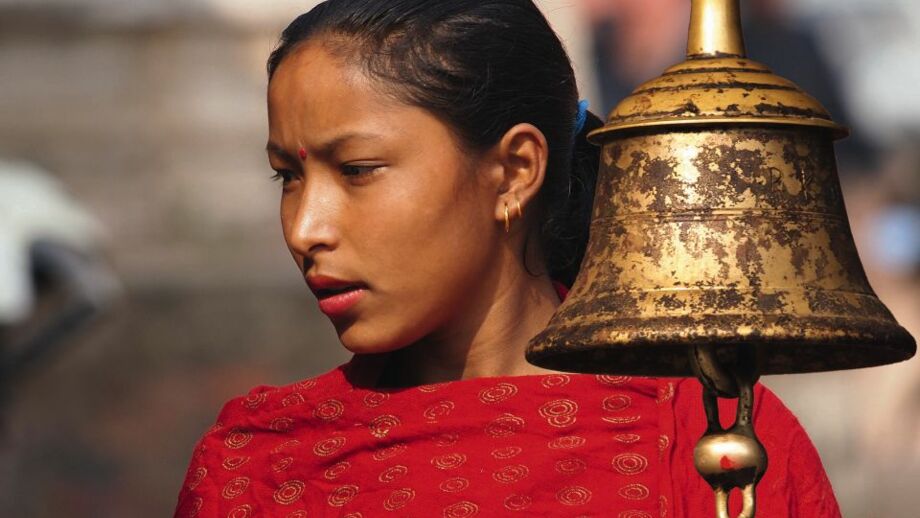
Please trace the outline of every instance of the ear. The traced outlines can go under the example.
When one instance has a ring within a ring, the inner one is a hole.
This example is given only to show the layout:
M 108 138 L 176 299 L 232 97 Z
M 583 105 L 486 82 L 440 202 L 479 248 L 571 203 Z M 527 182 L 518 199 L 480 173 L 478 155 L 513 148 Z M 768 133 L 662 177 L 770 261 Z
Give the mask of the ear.
M 507 206 L 513 229 L 517 223 L 532 205 L 544 182 L 548 158 L 548 144 L 543 132 L 531 124 L 521 123 L 509 129 L 493 150 L 499 189 L 495 211 L 496 220 L 504 226 L 506 205 Z

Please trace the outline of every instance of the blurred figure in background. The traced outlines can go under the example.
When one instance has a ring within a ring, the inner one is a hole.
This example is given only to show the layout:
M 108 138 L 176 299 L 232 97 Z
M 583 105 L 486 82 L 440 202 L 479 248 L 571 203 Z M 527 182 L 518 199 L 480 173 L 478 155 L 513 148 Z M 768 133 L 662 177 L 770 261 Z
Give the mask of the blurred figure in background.
M 683 0 L 585 0 L 585 12 L 593 28 L 598 83 L 604 106 L 610 109 L 642 83 L 659 75 L 668 67 L 682 61 L 685 55 L 690 2 Z M 771 67 L 776 73 L 791 80 L 820 101 L 840 125 L 849 125 L 850 118 L 839 88 L 841 80 L 821 53 L 814 28 L 792 19 L 787 12 L 785 0 L 753 0 L 742 3 L 744 39 L 748 56 Z M 857 133 L 837 145 L 842 174 L 873 169 L 877 152 Z

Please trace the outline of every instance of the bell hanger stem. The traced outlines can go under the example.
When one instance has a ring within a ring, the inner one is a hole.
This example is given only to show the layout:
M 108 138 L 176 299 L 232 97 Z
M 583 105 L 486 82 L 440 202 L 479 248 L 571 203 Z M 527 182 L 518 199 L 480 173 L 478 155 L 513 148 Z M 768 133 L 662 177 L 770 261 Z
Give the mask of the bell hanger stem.
M 737 57 L 742 58 L 746 56 L 741 27 L 739 0 L 691 0 L 691 12 L 687 51 L 687 58 L 696 59 L 722 57 Z

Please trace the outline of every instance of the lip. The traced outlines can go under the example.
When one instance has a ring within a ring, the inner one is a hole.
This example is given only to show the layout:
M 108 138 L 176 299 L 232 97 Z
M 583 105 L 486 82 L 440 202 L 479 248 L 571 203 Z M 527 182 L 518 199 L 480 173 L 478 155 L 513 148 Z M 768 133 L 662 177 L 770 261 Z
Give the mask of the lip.
M 367 286 L 359 282 L 339 279 L 332 277 L 319 275 L 306 278 L 307 283 L 311 290 L 317 298 L 320 310 L 329 317 L 342 317 L 361 300 L 367 292 Z

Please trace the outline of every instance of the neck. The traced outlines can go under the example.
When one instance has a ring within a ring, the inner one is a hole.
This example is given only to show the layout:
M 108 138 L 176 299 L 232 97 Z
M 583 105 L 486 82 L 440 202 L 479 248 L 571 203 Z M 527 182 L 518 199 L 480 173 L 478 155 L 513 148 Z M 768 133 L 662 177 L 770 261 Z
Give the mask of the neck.
M 498 272 L 493 279 L 484 279 L 471 293 L 465 308 L 458 308 L 457 315 L 448 326 L 409 346 L 390 354 L 385 376 L 400 386 L 427 384 L 481 377 L 536 374 L 550 371 L 525 362 L 524 353 L 530 339 L 545 327 L 560 302 L 552 282 L 547 275 L 535 277 L 525 271 L 518 261 L 508 261 L 514 266 Z

